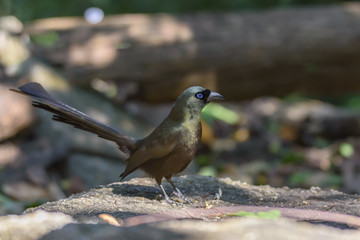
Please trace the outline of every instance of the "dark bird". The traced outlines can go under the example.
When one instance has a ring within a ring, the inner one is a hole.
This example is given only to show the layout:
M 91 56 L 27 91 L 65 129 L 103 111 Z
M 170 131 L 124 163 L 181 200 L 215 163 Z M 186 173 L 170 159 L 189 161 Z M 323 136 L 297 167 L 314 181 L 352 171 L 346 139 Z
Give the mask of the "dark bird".
M 19 89 L 9 89 L 16 92 L 34 97 L 33 106 L 44 109 L 54 114 L 51 119 L 73 125 L 77 128 L 96 134 L 100 137 L 114 142 L 118 145 L 121 151 L 129 154 L 125 171 L 120 176 L 121 180 L 137 169 L 141 168 L 152 177 L 155 179 L 168 203 L 174 203 L 167 195 L 161 183 L 164 177 L 172 186 L 175 190 L 178 196 L 184 200 L 188 201 L 172 181 L 171 176 L 184 170 L 193 159 L 197 151 L 201 136 L 202 129 L 200 120 L 200 116 L 203 108 L 210 102 L 225 99 L 220 94 L 198 86 L 191 87 L 187 89 L 178 97 L 169 114 L 157 128 L 148 136 L 139 140 L 124 134 L 57 100 L 46 91 L 39 83 L 32 82 L 19 87 Z

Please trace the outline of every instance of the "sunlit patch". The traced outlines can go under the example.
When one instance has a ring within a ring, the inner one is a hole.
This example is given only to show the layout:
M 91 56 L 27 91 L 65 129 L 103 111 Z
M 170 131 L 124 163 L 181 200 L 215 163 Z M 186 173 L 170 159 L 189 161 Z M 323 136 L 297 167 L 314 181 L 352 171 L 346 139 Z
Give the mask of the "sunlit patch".
M 248 140 L 250 136 L 250 133 L 248 129 L 243 127 L 238 129 L 234 132 L 234 136 L 233 134 L 235 140 L 239 142 L 244 142 Z
M 102 21 L 104 17 L 104 13 L 102 9 L 96 7 L 92 7 L 87 9 L 86 10 L 84 13 L 85 20 L 92 24 L 96 24 L 101 22 Z

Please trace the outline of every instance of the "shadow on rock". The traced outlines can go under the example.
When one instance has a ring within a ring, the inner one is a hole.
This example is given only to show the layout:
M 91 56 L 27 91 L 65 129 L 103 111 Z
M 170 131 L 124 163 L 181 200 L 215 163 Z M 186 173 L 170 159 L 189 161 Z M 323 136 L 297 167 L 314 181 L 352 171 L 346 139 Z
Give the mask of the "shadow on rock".
M 114 194 L 123 196 L 132 197 L 142 197 L 146 198 L 150 200 L 154 200 L 159 199 L 159 195 L 161 194 L 160 189 L 154 186 L 147 186 L 143 185 L 131 184 L 126 183 L 122 184 L 114 183 L 109 186 Z M 167 189 L 165 190 L 169 191 L 171 190 Z

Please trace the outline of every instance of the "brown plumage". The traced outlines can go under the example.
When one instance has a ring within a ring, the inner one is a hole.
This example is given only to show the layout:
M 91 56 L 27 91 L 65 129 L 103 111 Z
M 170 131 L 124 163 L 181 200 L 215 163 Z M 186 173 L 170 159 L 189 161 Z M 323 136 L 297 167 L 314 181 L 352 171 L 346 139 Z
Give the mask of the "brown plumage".
M 200 115 L 204 106 L 211 101 L 224 100 L 220 94 L 198 86 L 188 88 L 177 99 L 169 115 L 150 135 L 143 139 L 138 140 L 132 137 L 126 135 L 106 125 L 77 110 L 57 100 L 53 97 L 38 83 L 28 83 L 17 89 L 10 90 L 33 97 L 34 99 L 33 105 L 53 113 L 54 120 L 70 124 L 80 129 L 97 134 L 100 137 L 115 142 L 123 152 L 127 153 L 131 156 L 127 159 L 127 166 L 124 172 L 120 176 L 122 179 L 137 169 L 141 168 L 156 180 L 167 202 L 172 203 L 174 202 L 169 198 L 161 184 L 163 178 L 165 177 L 174 188 L 178 196 L 185 200 L 186 199 L 170 179 L 173 175 L 184 170 L 195 156 L 201 136 L 201 130 Z

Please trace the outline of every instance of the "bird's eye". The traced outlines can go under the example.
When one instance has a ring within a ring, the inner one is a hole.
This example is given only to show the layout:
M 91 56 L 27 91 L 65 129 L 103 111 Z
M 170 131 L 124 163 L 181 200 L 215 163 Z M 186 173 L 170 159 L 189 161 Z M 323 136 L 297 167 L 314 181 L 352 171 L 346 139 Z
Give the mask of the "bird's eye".
M 195 96 L 197 97 L 195 98 L 201 99 L 205 96 L 201 93 L 197 93 Z

